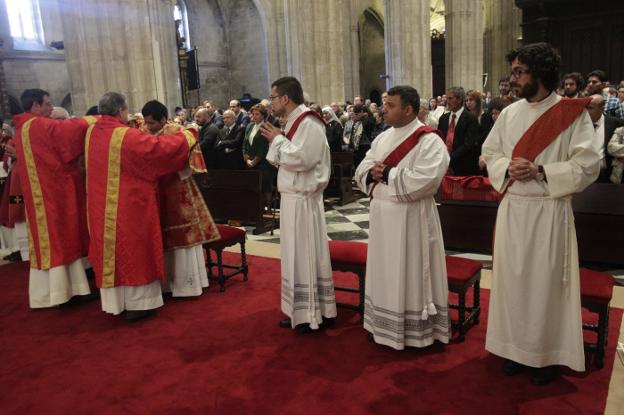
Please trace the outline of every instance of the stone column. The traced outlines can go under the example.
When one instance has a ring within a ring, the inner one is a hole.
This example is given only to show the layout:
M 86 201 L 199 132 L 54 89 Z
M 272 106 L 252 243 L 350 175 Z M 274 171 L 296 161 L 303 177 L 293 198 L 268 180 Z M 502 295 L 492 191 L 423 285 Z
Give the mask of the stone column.
M 333 101 L 343 100 L 345 95 L 345 68 L 343 60 L 344 50 L 341 9 L 345 0 L 318 0 L 313 2 L 306 0 L 291 0 L 284 3 L 284 14 L 286 30 L 286 41 L 288 73 L 301 81 L 303 88 L 309 95 L 312 100 L 320 105 L 328 104 Z
M 387 83 L 387 88 L 397 85 L 409 85 L 415 87 L 422 97 L 430 97 L 432 93 L 431 42 L 430 27 L 430 0 L 412 0 L 408 1 L 396 0 L 385 0 L 385 25 L 386 67 L 388 76 Z
M 453 86 L 462 86 L 465 90 L 474 89 L 481 91 L 483 87 L 483 6 L 481 1 L 469 0 L 445 0 L 446 31 L 445 52 L 446 83 L 447 88 Z
M 90 106 L 97 104 L 102 94 L 108 91 L 122 92 L 127 97 L 130 111 L 139 111 L 144 103 L 152 99 L 158 99 L 171 110 L 182 102 L 176 53 L 175 28 L 173 21 L 173 0 L 100 0 L 96 2 L 89 0 L 77 0 L 70 2 L 61 2 L 66 62 L 71 84 L 73 110 L 78 114 L 84 113 Z
M 522 15 L 522 11 L 512 2 L 493 0 L 484 0 L 484 70 L 488 74 L 488 78 L 485 89 L 492 92 L 494 96 L 498 95 L 498 82 L 502 76 L 509 73 L 509 65 L 505 59 L 505 55 L 511 50 L 519 46 L 522 33 L 521 27 Z

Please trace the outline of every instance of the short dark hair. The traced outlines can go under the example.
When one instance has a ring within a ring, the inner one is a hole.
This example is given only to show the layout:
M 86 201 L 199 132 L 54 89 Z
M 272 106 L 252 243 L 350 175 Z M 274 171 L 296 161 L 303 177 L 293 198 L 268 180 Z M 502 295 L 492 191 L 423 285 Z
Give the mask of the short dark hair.
M 160 102 L 156 100 L 151 100 L 146 103 L 142 108 L 141 112 L 144 117 L 151 116 L 155 120 L 159 121 L 163 119 L 168 117 L 168 111 L 166 106 Z
M 493 98 L 490 104 L 490 111 L 494 109 L 501 111 L 510 104 L 508 100 L 497 97 Z
M 499 85 L 504 82 L 509 83 L 510 81 L 510 77 L 509 75 L 505 75 L 500 78 L 498 83 Z
M 601 82 L 606 82 L 608 79 L 606 72 L 603 70 L 597 69 L 592 71 L 587 75 L 587 79 L 589 79 L 589 77 L 594 76 L 598 78 Z
M 99 106 L 95 105 L 91 107 L 87 110 L 87 111 L 85 115 L 88 116 L 100 115 L 99 114 L 98 107 Z
M 298 105 L 303 104 L 304 102 L 303 90 L 301 84 L 296 78 L 292 77 L 282 77 L 273 82 L 271 86 L 276 88 L 279 95 L 287 95 L 291 101 Z
M 29 112 L 32 108 L 35 102 L 42 106 L 45 95 L 46 96 L 51 96 L 48 92 L 41 89 L 36 88 L 32 89 L 28 89 L 24 90 L 20 97 L 21 104 L 24 111 Z
M 413 108 L 414 113 L 418 113 L 420 106 L 420 97 L 417 90 L 411 86 L 403 85 L 391 87 L 387 92 L 389 96 L 399 96 L 400 98 L 402 109 L 409 105 Z
M 518 61 L 528 66 L 528 70 L 533 77 L 541 82 L 548 91 L 553 91 L 558 87 L 559 81 L 560 55 L 552 46 L 544 42 L 540 42 L 522 46 L 513 50 L 506 55 L 507 62 L 512 63 L 517 57 Z
M 567 79 L 573 79 L 575 82 L 579 91 L 585 88 L 585 81 L 581 73 L 577 72 L 572 72 L 570 73 L 566 73 L 562 78 L 563 82 Z

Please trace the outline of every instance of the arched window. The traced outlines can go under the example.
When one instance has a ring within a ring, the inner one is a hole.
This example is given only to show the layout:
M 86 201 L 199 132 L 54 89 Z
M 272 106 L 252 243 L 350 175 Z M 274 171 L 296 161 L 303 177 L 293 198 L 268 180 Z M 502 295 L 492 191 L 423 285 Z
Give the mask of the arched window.
M 174 19 L 176 23 L 178 43 L 178 46 L 183 46 L 187 50 L 191 50 L 190 38 L 189 34 L 187 13 L 186 6 L 183 0 L 177 0 L 174 9 Z
M 5 0 L 11 35 L 14 43 L 14 49 L 27 49 L 40 48 L 45 44 L 41 22 L 40 8 L 38 0 Z

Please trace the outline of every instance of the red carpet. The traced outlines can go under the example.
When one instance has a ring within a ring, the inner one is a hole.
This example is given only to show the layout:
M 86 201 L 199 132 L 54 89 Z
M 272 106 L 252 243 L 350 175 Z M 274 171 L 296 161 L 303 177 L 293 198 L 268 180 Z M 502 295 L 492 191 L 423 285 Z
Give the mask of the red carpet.
M 99 302 L 75 307 L 44 310 L 29 310 L 27 295 L 27 269 L 24 264 L 0 266 L 0 414 L 141 414 L 192 413 L 233 415 L 244 414 L 544 414 L 601 414 L 604 410 L 622 311 L 612 309 L 605 369 L 590 367 L 587 373 L 564 372 L 561 378 L 546 387 L 531 386 L 527 373 L 509 379 L 500 373 L 501 361 L 484 350 L 487 309 L 482 316 L 480 325 L 469 331 L 465 344 L 437 345 L 424 350 L 412 349 L 400 352 L 369 342 L 357 315 L 349 310 L 340 309 L 337 324 L 325 332 L 303 335 L 279 328 L 279 261 L 251 256 L 250 261 L 250 280 L 244 284 L 240 278 L 229 281 L 226 293 L 220 293 L 215 283 L 200 298 L 192 300 L 168 299 L 156 318 L 130 325 L 122 319 L 101 313 Z M 483 290 L 484 306 L 488 304 L 488 290 Z

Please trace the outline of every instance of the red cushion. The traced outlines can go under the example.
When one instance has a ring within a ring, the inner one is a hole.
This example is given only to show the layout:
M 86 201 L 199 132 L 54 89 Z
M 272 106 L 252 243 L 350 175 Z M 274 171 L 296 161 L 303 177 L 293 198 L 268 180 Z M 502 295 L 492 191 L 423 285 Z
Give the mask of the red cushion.
M 331 261 L 336 262 L 357 265 L 366 265 L 367 257 L 367 243 L 348 241 L 337 241 L 329 241 L 329 248 Z
M 580 278 L 581 296 L 586 299 L 608 303 L 612 297 L 614 282 L 614 278 L 610 274 L 602 272 L 590 270 L 585 268 L 580 268 Z
M 474 260 L 453 256 L 446 256 L 446 263 L 448 279 L 457 282 L 464 282 L 468 280 L 481 270 L 483 266 L 481 262 Z
M 246 234 L 245 230 L 235 227 L 227 225 L 217 225 L 218 230 L 221 236 L 220 241 L 225 242 L 230 241 L 237 240 L 242 238 L 244 241 Z

